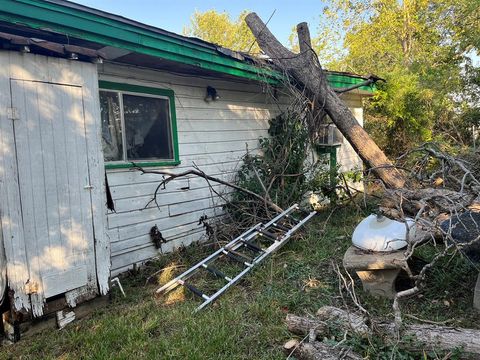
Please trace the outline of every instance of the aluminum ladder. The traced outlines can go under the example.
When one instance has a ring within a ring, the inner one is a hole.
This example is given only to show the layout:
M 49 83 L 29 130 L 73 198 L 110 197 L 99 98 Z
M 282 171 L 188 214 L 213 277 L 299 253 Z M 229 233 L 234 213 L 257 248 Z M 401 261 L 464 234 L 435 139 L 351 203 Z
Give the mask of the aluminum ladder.
M 206 307 L 220 296 L 227 290 L 236 283 L 254 267 L 260 263 L 271 254 L 283 246 L 293 234 L 312 218 L 318 212 L 314 211 L 310 212 L 307 216 L 300 220 L 292 216 L 295 212 L 299 212 L 299 204 L 295 204 L 265 224 L 260 223 L 245 232 L 218 250 L 183 273 L 164 285 L 155 292 L 158 294 L 165 294 L 173 290 L 179 286 L 183 286 L 202 299 L 203 303 L 194 310 L 196 312 Z M 192 275 L 201 270 L 206 270 L 214 276 L 225 281 L 225 285 L 211 295 L 206 294 L 187 281 Z M 243 269 L 237 275 L 232 277 L 228 276 L 213 266 L 214 261 L 222 257 L 227 257 L 234 261 L 239 263 Z M 255 255 L 250 258 L 238 252 L 240 248 L 245 248 Z M 269 247 L 264 247 L 261 243 L 269 243 Z

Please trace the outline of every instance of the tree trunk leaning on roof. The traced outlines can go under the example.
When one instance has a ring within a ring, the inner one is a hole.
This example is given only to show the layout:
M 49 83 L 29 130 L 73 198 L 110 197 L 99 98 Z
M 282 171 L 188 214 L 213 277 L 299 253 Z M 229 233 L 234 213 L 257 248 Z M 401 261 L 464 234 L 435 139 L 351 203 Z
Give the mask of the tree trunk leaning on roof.
M 299 54 L 293 53 L 284 47 L 272 34 L 256 13 L 251 13 L 246 16 L 245 20 L 255 37 L 261 49 L 270 57 L 274 64 L 293 76 L 301 90 L 305 91 L 319 111 L 325 111 L 364 162 L 387 187 L 392 189 L 403 188 L 405 181 L 403 174 L 395 168 L 382 151 L 358 122 L 345 104 L 330 87 L 316 55 L 311 46 L 310 34 L 307 23 L 300 23 L 297 28 L 300 50 Z

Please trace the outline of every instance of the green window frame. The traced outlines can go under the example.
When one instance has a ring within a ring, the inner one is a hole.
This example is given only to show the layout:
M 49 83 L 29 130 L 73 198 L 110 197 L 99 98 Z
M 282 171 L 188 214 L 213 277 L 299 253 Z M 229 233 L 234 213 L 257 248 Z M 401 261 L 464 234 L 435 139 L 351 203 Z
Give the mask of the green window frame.
M 169 160 L 161 160 L 157 161 L 153 160 L 149 161 L 142 160 L 134 163 L 136 165 L 146 167 L 173 166 L 180 165 L 177 127 L 176 117 L 175 98 L 173 90 L 150 87 L 105 81 L 99 81 L 99 90 L 122 92 L 140 95 L 144 94 L 147 95 L 161 96 L 169 99 L 170 115 L 172 137 L 173 159 Z M 134 166 L 133 162 L 121 161 L 114 162 L 105 162 L 105 168 L 108 169 L 130 168 Z

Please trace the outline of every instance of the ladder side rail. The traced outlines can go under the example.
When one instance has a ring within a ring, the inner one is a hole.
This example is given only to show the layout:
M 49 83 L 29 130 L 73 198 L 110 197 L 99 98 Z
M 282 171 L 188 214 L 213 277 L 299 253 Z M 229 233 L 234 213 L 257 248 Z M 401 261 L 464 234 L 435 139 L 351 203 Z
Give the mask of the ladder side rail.
M 225 285 L 215 293 L 209 297 L 210 298 L 195 309 L 195 313 L 199 311 L 208 305 L 216 299 L 225 292 L 225 291 L 236 283 L 246 274 L 253 268 L 253 264 L 247 267 L 236 276 L 228 283 Z
M 294 233 L 307 222 L 314 216 L 318 213 L 315 211 L 311 211 L 310 214 L 303 219 L 291 229 L 283 236 L 289 236 L 293 234 Z

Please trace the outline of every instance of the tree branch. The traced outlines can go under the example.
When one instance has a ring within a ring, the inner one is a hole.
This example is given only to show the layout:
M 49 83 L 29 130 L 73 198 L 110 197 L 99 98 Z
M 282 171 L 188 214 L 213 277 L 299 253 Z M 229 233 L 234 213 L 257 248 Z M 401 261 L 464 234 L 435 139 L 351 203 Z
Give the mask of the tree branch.
M 194 175 L 203 178 L 208 181 L 212 181 L 232 188 L 247 194 L 263 202 L 269 206 L 274 210 L 278 212 L 283 212 L 283 209 L 276 204 L 269 200 L 249 190 L 229 182 L 208 175 L 202 171 L 196 170 L 191 169 L 180 173 L 176 173 L 166 170 L 147 170 L 137 165 L 133 164 L 134 166 L 133 170 L 137 170 L 144 174 L 153 174 L 164 175 L 168 176 L 159 183 L 155 191 L 152 199 L 149 203 L 153 201 L 159 206 L 156 199 L 158 194 L 159 190 L 171 181 L 177 178 L 186 176 L 190 175 Z

